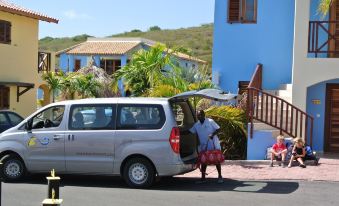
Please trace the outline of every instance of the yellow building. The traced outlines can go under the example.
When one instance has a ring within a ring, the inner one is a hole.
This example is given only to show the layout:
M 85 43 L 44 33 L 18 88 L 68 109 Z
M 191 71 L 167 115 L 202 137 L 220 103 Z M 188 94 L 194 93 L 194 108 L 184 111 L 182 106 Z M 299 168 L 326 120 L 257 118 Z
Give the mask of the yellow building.
M 0 110 L 4 109 L 12 110 L 24 116 L 28 115 L 37 109 L 37 91 L 39 88 L 44 90 L 44 104 L 49 103 L 50 96 L 47 88 L 41 79 L 42 72 L 46 72 L 54 70 L 54 56 L 47 52 L 39 52 L 38 45 L 39 20 L 58 24 L 58 20 L 39 13 L 2 0 L 0 0 Z

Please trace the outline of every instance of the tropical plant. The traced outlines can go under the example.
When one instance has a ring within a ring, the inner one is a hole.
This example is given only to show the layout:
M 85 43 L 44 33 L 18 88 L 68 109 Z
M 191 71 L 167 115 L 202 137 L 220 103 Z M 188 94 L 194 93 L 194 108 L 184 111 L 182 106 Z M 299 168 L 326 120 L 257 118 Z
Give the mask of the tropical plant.
M 323 14 L 321 15 L 326 16 L 328 13 L 331 6 L 331 4 L 336 0 L 320 0 L 319 2 L 318 9 L 318 13 Z
M 61 88 L 62 92 L 61 93 L 62 99 L 66 99 L 70 100 L 74 99 L 77 89 L 76 80 L 77 74 L 76 72 L 72 72 L 70 73 L 64 74 L 61 79 Z
M 93 75 L 95 82 L 101 86 L 97 87 L 99 85 L 94 84 L 93 87 L 93 88 L 90 89 L 94 91 L 96 87 L 97 91 L 95 92 L 95 96 L 100 97 L 111 97 L 120 96 L 120 93 L 118 92 L 113 92 L 112 88 L 111 87 L 112 81 L 112 77 L 106 73 L 104 69 L 97 67 L 92 63 L 91 62 L 88 66 L 81 69 L 77 71 L 78 74 L 87 75 Z
M 205 110 L 206 116 L 211 118 L 219 124 L 221 128 L 221 132 L 218 136 L 220 139 L 223 153 L 226 159 L 245 159 L 246 155 L 247 136 L 246 127 L 246 116 L 244 110 L 238 108 L 227 106 L 221 106 L 219 107 L 215 106 Z
M 171 64 L 171 58 L 172 52 L 169 52 L 164 45 L 159 44 L 147 50 L 141 50 L 133 54 L 131 61 L 126 66 L 119 70 L 115 73 L 114 78 L 113 86 L 116 92 L 117 91 L 118 85 L 118 80 L 123 79 L 125 84 L 127 84 L 135 96 L 145 96 L 148 92 L 149 89 L 154 87 L 159 84 L 164 77 L 164 73 L 166 73 L 165 67 Z
M 93 74 L 89 74 L 83 75 L 85 74 L 78 73 L 76 76 L 75 81 L 76 89 L 79 96 L 80 94 L 81 98 L 98 97 L 98 92 L 101 87 L 101 84 L 96 80 L 94 75 Z
M 56 92 L 60 90 L 62 87 L 62 81 L 63 73 L 61 72 L 47 72 L 43 74 L 42 75 L 42 79 L 46 82 L 50 92 L 52 93 L 52 101 L 55 102 L 55 100 Z

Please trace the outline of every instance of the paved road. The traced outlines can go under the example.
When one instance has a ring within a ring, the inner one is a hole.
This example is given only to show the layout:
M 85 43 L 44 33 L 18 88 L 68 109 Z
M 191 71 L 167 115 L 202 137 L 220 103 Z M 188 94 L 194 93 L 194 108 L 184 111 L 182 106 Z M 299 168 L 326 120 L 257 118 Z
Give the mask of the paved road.
M 185 206 L 242 205 L 271 205 L 277 206 L 310 205 L 338 205 L 339 186 L 339 182 L 305 182 L 291 181 L 287 182 L 281 181 L 246 181 L 226 180 L 224 184 L 220 185 L 216 184 L 214 179 L 212 179 L 204 185 L 195 185 L 195 178 L 175 178 L 169 179 L 159 182 L 152 189 L 144 190 L 128 189 L 120 178 L 110 177 L 66 176 L 62 178 L 61 196 L 64 200 L 63 206 L 131 206 L 135 205 L 140 206 L 168 206 L 181 205 Z M 38 206 L 46 195 L 47 191 L 46 181 L 43 176 L 34 176 L 21 183 L 3 183 L 3 206 Z

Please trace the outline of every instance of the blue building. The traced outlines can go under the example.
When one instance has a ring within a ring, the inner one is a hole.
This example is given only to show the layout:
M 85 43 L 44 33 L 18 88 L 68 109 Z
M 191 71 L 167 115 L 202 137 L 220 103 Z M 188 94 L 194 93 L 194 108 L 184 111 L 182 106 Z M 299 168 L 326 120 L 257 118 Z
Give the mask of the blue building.
M 215 0 L 214 42 L 212 71 L 214 82 L 224 90 L 232 92 L 242 92 L 250 84 L 251 89 L 249 95 L 249 117 L 254 121 L 249 126 L 248 151 L 248 159 L 264 159 L 266 148 L 274 142 L 274 137 L 280 133 L 292 138 L 302 137 L 319 152 L 339 152 L 339 109 L 339 42 L 335 40 L 339 38 L 339 23 L 335 23 L 339 18 L 339 0 L 332 4 L 329 14 L 325 17 L 317 11 L 319 0 Z M 258 63 L 262 65 L 256 70 Z
M 139 38 L 88 38 L 87 41 L 61 51 L 57 52 L 57 56 L 59 56 L 59 68 L 65 72 L 71 72 L 76 71 L 83 67 L 87 66 L 90 61 L 94 60 L 94 62 L 98 67 L 102 68 L 109 74 L 113 74 L 117 70 L 127 64 L 133 54 L 134 53 L 139 50 L 144 49 L 146 50 L 158 43 L 147 39 Z M 207 62 L 190 56 L 182 53 L 176 53 L 179 65 L 184 68 L 198 68 L 199 65 L 206 64 Z

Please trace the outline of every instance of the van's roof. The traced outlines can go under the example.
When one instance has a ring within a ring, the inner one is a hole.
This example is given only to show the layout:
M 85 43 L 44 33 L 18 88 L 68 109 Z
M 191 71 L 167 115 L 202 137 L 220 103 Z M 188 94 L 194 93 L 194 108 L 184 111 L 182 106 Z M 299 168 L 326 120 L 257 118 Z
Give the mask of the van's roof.
M 115 98 L 93 98 L 85 99 L 73 100 L 61 101 L 56 103 L 54 103 L 59 105 L 62 104 L 68 105 L 73 104 L 102 104 L 121 103 L 126 103 L 124 104 L 134 103 L 141 104 L 139 103 L 145 104 L 143 103 L 152 104 L 162 104 L 166 102 L 168 102 L 169 98 L 162 98 L 142 97 L 117 97 Z

